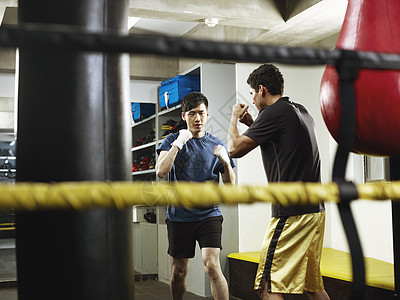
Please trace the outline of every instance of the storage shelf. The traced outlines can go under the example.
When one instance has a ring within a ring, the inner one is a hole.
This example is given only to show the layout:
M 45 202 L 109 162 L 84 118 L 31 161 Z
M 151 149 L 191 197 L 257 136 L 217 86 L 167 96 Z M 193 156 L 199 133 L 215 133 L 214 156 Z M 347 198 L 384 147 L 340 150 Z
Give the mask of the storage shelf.
M 158 225 L 155 223 L 150 223 L 145 221 L 142 221 L 138 222 L 133 222 L 139 224 L 142 226 L 147 226 L 151 227 L 156 226 Z
M 133 127 L 135 127 L 142 124 L 154 119 L 155 119 L 156 115 L 153 115 L 149 117 L 138 122 L 133 123 L 132 126 Z
M 181 108 L 181 104 L 178 105 L 171 108 L 169 108 L 158 113 L 158 116 L 164 115 L 177 110 Z
M 155 169 L 148 169 L 150 170 L 146 170 L 140 171 L 132 172 L 132 176 L 142 175 L 144 174 L 148 174 L 155 173 Z
M 133 152 L 147 148 L 156 145 L 156 141 L 149 143 L 138 146 L 132 148 L 131 151 Z

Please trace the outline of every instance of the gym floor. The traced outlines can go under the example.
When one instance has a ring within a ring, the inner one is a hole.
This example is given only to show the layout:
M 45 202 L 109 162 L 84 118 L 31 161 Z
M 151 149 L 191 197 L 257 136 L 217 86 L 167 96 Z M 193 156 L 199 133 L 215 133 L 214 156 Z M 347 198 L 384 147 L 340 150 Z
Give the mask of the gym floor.
M 16 268 L 15 249 L 14 240 L 0 239 L 0 300 L 17 300 L 18 298 L 16 283 Z M 144 281 L 135 281 L 135 300 L 168 300 L 172 299 L 169 290 L 169 285 L 159 281 L 153 280 L 148 280 Z M 196 300 L 213 299 L 211 298 L 206 298 L 186 292 L 185 295 L 185 300 Z M 234 300 L 238 298 L 230 298 Z

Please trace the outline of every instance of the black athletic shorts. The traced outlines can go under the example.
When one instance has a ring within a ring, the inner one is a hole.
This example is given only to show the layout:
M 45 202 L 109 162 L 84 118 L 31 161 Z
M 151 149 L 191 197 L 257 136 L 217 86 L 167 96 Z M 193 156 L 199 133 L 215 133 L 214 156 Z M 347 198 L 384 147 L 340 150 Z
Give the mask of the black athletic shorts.
M 218 217 L 213 217 L 197 222 L 177 222 L 166 220 L 168 232 L 168 239 L 169 243 L 168 254 L 175 258 L 193 258 L 195 254 L 196 241 L 198 241 L 200 248 L 218 248 L 222 249 L 221 241 L 223 216 L 216 216 Z

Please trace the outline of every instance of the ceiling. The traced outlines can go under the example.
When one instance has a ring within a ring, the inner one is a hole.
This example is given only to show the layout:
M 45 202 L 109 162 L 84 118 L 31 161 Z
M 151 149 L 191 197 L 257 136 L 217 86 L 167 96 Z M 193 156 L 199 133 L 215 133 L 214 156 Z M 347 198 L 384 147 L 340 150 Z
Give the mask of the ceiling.
M 202 39 L 263 44 L 293 46 L 304 46 L 311 45 L 330 36 L 339 33 L 347 5 L 347 0 L 237 0 L 233 1 L 223 0 L 193 0 L 189 1 L 177 0 L 129 0 L 129 15 L 134 24 L 130 29 L 130 33 L 150 33 Z M 16 24 L 18 0 L 0 0 L 0 20 L 4 24 Z M 208 27 L 204 21 L 208 18 L 217 18 L 218 24 L 214 27 Z
M 129 31 L 133 33 L 157 33 L 173 35 L 183 35 L 184 37 L 237 42 L 292 46 L 307 46 L 315 43 L 339 32 L 343 22 L 348 0 L 238 0 L 230 2 L 226 0 L 202 0 L 190 1 L 190 5 L 180 0 L 161 1 L 153 0 L 144 1 L 140 0 L 130 0 L 130 17 L 143 18 Z M 218 24 L 214 27 L 209 27 L 203 22 L 208 18 L 218 18 Z M 181 23 L 176 27 L 182 31 L 174 31 L 172 25 Z

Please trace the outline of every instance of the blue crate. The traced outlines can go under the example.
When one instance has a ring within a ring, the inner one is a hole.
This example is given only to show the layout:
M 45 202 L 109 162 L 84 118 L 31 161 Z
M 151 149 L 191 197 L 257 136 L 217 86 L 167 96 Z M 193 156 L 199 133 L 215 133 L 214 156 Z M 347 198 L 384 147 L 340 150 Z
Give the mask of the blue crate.
M 172 107 L 180 103 L 185 95 L 195 91 L 200 92 L 200 76 L 196 75 L 179 75 L 162 82 L 159 88 L 159 102 L 162 109 L 167 107 Z
M 155 104 L 151 103 L 150 103 L 131 102 L 131 107 L 133 119 L 136 122 L 140 121 L 151 116 L 155 114 Z

